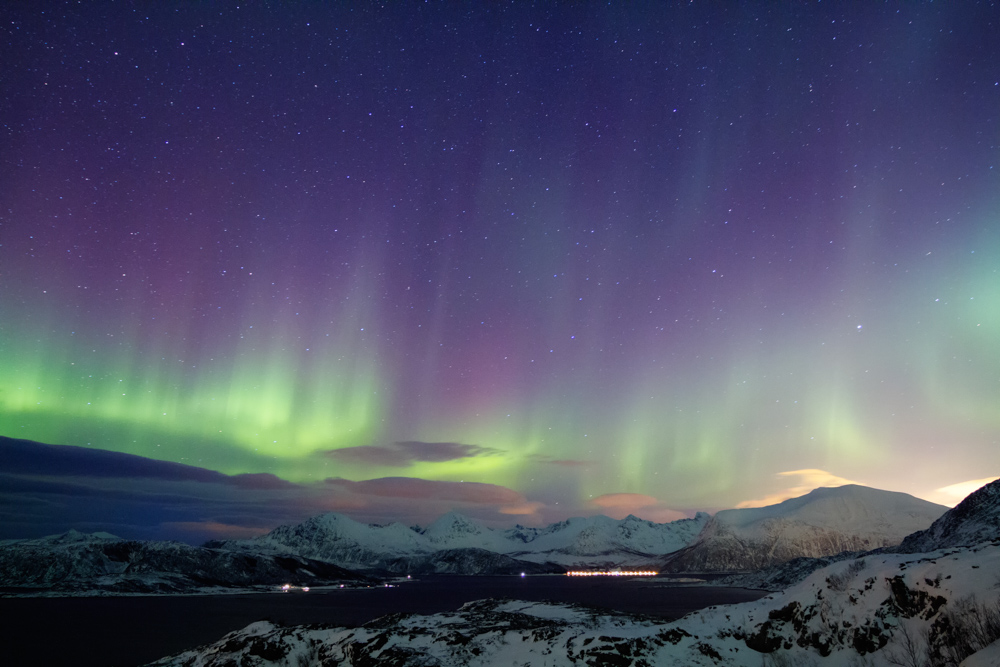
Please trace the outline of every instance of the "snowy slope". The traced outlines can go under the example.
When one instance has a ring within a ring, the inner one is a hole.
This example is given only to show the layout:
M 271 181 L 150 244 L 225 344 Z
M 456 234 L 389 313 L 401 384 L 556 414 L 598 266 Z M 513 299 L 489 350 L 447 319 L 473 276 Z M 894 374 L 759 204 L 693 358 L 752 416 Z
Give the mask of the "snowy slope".
M 996 480 L 980 488 L 968 496 L 958 505 L 944 514 L 927 529 L 907 537 L 899 547 L 900 551 L 910 553 L 961 545 L 969 545 L 1000 538 L 1000 480 Z
M 961 624 L 978 622 L 974 608 L 1000 607 L 1000 594 L 994 581 L 1000 569 L 1000 542 L 917 555 L 887 554 L 837 563 L 818 571 L 795 587 L 755 602 L 708 608 L 669 624 L 635 616 L 605 613 L 566 604 L 492 600 L 469 603 L 456 612 L 424 616 L 391 615 L 354 629 L 314 626 L 282 628 L 263 621 L 228 635 L 215 644 L 163 660 L 155 664 L 209 667 L 236 664 L 251 666 L 278 665 L 440 665 L 444 666 L 545 665 L 552 667 L 583 665 L 733 666 L 790 665 L 843 667 L 886 665 L 906 652 L 905 636 L 912 638 L 915 657 L 932 656 L 942 664 L 956 664 L 966 657 L 968 665 L 1000 665 L 997 643 L 968 641 L 973 634 Z
M 726 510 L 716 513 L 693 543 L 664 560 L 664 569 L 675 572 L 716 571 L 754 571 L 800 557 L 823 557 L 846 551 L 864 551 L 898 544 L 910 533 L 927 527 L 948 508 L 901 493 L 884 491 L 856 485 L 848 485 L 834 488 L 820 488 L 800 497 L 762 508 Z
M 342 515 L 332 513 L 319 516 L 293 526 L 282 526 L 263 536 L 249 540 L 210 542 L 208 546 L 240 551 L 287 553 L 333 562 L 343 567 L 415 572 L 423 571 L 424 564 L 442 560 L 442 556 L 430 557 L 439 552 L 451 552 L 453 563 L 477 561 L 471 573 L 481 573 L 487 561 L 476 557 L 476 551 L 460 554 L 461 550 L 483 550 L 528 563 L 552 563 L 564 566 L 581 565 L 644 565 L 654 558 L 677 550 L 690 542 L 709 519 L 707 514 L 699 514 L 696 518 L 660 524 L 630 516 L 620 521 L 604 516 L 571 519 L 540 529 L 519 526 L 506 530 L 495 530 L 452 511 L 422 530 L 408 528 L 400 524 L 385 526 L 362 524 Z M 454 564 L 428 571 L 451 572 Z M 515 567 L 532 571 L 537 569 L 522 564 Z M 406 559 L 413 561 L 409 566 L 401 563 Z M 504 572 L 510 564 L 504 561 Z
M 152 542 L 125 540 L 103 533 L 87 534 L 71 531 L 66 534 L 31 540 L 10 540 L 0 543 L 0 586 L 36 593 L 89 594 L 220 592 L 227 589 L 265 587 L 269 589 L 283 584 L 310 585 L 341 583 L 367 583 L 367 578 L 331 564 L 294 556 L 245 554 L 191 546 L 175 542 Z
M 909 535 L 898 546 L 875 549 L 871 552 L 846 552 L 819 558 L 802 557 L 752 572 L 733 575 L 714 581 L 718 585 L 747 587 L 768 590 L 781 590 L 802 580 L 812 572 L 831 563 L 881 552 L 917 553 L 955 546 L 972 545 L 982 542 L 1000 540 L 1000 479 L 978 489 L 957 506 L 947 511 L 928 528 Z
M 478 548 L 500 553 L 510 553 L 509 541 L 503 531 L 494 530 L 456 512 L 449 512 L 436 520 L 429 525 L 420 533 L 427 543 L 429 548 L 438 549 Z
M 388 555 L 393 557 L 427 553 L 434 550 L 424 538 L 409 528 L 398 523 L 382 526 L 363 524 L 338 513 L 327 513 L 307 520 L 301 524 L 280 526 L 264 536 L 248 540 L 211 542 L 210 545 L 230 549 L 238 548 L 253 551 L 270 550 L 280 553 L 290 553 L 335 563 L 343 567 L 370 567 Z
M 709 519 L 709 515 L 700 512 L 694 519 L 687 519 L 661 524 L 643 520 L 631 515 L 619 521 L 605 516 L 574 518 L 533 531 L 519 527 L 506 532 L 510 545 L 507 552 L 526 560 L 546 560 L 566 565 L 593 564 L 643 565 L 656 556 L 674 552 L 688 544 L 695 538 Z

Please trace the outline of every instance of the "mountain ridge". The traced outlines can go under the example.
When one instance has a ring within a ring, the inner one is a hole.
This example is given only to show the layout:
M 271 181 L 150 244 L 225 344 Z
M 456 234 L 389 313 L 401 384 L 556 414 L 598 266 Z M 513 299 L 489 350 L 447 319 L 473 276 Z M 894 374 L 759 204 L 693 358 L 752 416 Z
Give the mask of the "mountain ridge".
M 744 572 L 760 570 L 802 557 L 821 558 L 844 552 L 858 552 L 897 545 L 909 534 L 930 524 L 948 509 L 906 494 L 856 485 L 821 487 L 802 496 L 761 508 L 722 510 L 713 516 L 696 539 L 689 545 L 661 561 L 662 570 L 670 572 Z
M 343 515 L 331 512 L 308 519 L 298 524 L 283 525 L 262 536 L 243 540 L 209 541 L 205 546 L 238 551 L 257 551 L 292 554 L 329 561 L 349 569 L 407 571 L 404 564 L 409 558 L 414 572 L 425 572 L 429 564 L 436 563 L 434 572 L 454 572 L 455 563 L 472 563 L 477 552 L 489 553 L 516 561 L 521 571 L 536 571 L 543 565 L 545 571 L 557 571 L 570 566 L 631 566 L 645 564 L 657 556 L 681 548 L 695 537 L 710 516 L 700 512 L 695 518 L 660 524 L 630 516 L 618 521 L 607 516 L 577 517 L 541 528 L 518 526 L 504 530 L 489 528 L 457 512 L 449 512 L 423 528 L 409 528 L 398 523 L 383 525 L 363 524 Z M 503 564 L 502 569 L 508 571 L 515 566 L 502 559 L 482 557 L 469 573 L 479 573 L 486 560 Z M 452 565 L 442 562 L 439 552 L 449 552 L 456 560 Z

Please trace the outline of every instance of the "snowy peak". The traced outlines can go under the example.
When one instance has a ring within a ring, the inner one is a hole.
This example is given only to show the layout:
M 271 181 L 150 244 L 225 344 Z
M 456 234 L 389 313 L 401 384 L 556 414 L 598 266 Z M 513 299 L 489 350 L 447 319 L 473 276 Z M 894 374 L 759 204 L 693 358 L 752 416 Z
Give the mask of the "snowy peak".
M 723 510 L 715 515 L 716 520 L 734 528 L 748 526 L 770 519 L 791 520 L 831 528 L 861 529 L 865 532 L 876 532 L 890 527 L 887 521 L 896 522 L 899 517 L 910 517 L 922 522 L 927 515 L 939 516 L 946 508 L 903 493 L 887 491 L 856 485 L 845 485 L 838 487 L 820 487 L 802 496 L 790 499 L 774 505 L 758 508 Z
M 346 567 L 370 567 L 385 554 L 396 556 L 428 552 L 432 550 L 424 537 L 399 523 L 382 526 L 363 524 L 338 513 L 329 513 L 310 518 L 301 524 L 280 526 L 266 535 L 248 540 L 214 543 L 221 547 L 246 551 L 260 549 L 298 554 L 302 556 L 324 560 Z
M 433 522 L 421 533 L 432 549 L 481 549 L 505 555 L 516 550 L 515 546 L 521 542 L 511 542 L 506 533 L 485 526 L 457 512 L 449 512 Z
M 803 556 L 817 558 L 848 551 L 861 551 L 896 545 L 909 533 L 933 522 L 947 508 L 901 493 L 885 491 L 856 485 L 817 489 L 803 496 L 765 507 L 719 511 L 707 524 L 694 543 L 668 559 L 665 566 L 672 571 L 751 571 L 775 565 Z
M 456 512 L 449 512 L 422 530 L 409 528 L 397 523 L 386 526 L 363 524 L 340 514 L 331 513 L 311 518 L 301 524 L 281 526 L 263 536 L 249 540 L 213 542 L 210 546 L 242 551 L 259 551 L 295 554 L 336 563 L 342 567 L 402 571 L 409 566 L 406 561 L 422 564 L 439 562 L 429 556 L 445 551 L 478 550 L 535 563 L 554 563 L 562 566 L 585 565 L 645 565 L 653 558 L 676 551 L 692 541 L 709 517 L 701 512 L 696 518 L 660 524 L 630 516 L 620 521 L 603 516 L 570 519 L 541 529 L 518 526 L 507 530 L 492 529 Z M 473 556 L 464 553 L 459 560 L 469 561 Z M 481 553 L 473 559 L 483 560 Z
M 483 547 L 483 541 L 491 542 L 496 532 L 457 512 L 450 512 L 436 519 L 422 531 L 422 535 L 432 544 L 452 547 L 461 546 L 472 546 Z
M 583 518 L 572 518 L 541 529 L 526 529 L 519 527 L 506 532 L 507 538 L 520 558 L 537 561 L 543 558 L 566 565 L 641 565 L 658 556 L 676 551 L 692 541 L 709 518 L 707 514 L 700 513 L 696 518 L 660 524 L 629 516 L 622 520 L 615 520 L 602 515 Z
M 1000 540 L 1000 480 L 996 480 L 975 491 L 955 507 L 936 520 L 928 529 L 907 536 L 898 550 L 903 553 L 914 553 L 962 545 L 972 545 L 988 541 Z

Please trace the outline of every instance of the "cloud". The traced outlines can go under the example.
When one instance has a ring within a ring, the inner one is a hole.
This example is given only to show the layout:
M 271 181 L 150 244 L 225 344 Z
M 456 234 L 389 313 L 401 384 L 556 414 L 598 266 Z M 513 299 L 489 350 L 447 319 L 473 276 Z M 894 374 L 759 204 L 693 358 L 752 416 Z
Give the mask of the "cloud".
M 449 442 L 402 441 L 383 446 L 368 445 L 330 450 L 326 452 L 328 456 L 342 462 L 368 466 L 395 467 L 408 467 L 418 462 L 426 462 L 439 463 L 474 457 L 497 455 L 500 450 L 480 446 Z
M 195 466 L 159 460 L 136 455 L 105 450 L 65 445 L 52 445 L 0 436 L 0 469 L 9 474 L 38 475 L 49 477 L 136 478 L 178 481 L 190 481 L 231 485 L 247 488 L 289 488 L 292 484 L 273 475 L 264 473 L 229 476 L 219 472 Z
M 103 531 L 133 539 L 176 539 L 196 544 L 210 538 L 229 538 L 260 534 L 281 524 L 296 523 L 325 512 L 341 512 L 361 522 L 385 523 L 394 521 L 425 524 L 450 511 L 458 511 L 490 525 L 509 527 L 512 515 L 526 525 L 539 525 L 545 505 L 506 487 L 488 483 L 443 481 L 398 476 L 355 481 L 336 479 L 298 485 L 268 473 L 227 475 L 213 470 L 91 448 L 52 445 L 2 438 L 0 442 L 0 539 L 27 538 L 59 533 L 73 528 L 86 532 Z M 492 450 L 449 443 L 399 443 L 398 451 L 421 460 L 450 460 L 453 456 L 490 455 Z
M 980 479 L 956 483 L 937 489 L 931 494 L 924 496 L 927 500 L 948 506 L 953 507 L 962 501 L 970 494 L 983 486 L 1000 478 L 1000 477 L 988 477 Z
M 230 476 L 226 482 L 235 486 L 246 489 L 264 490 L 287 489 L 296 487 L 293 483 L 278 477 L 270 473 L 246 473 Z
M 238 516 L 257 533 L 261 524 L 272 526 L 323 511 L 315 508 L 318 491 L 266 473 L 227 475 L 214 470 L 93 448 L 46 444 L 0 437 L 0 539 L 35 537 L 64 532 L 71 528 L 86 532 L 103 531 L 130 538 L 191 540 L 199 537 L 188 527 L 222 525 L 221 517 Z
M 541 525 L 543 521 L 541 512 L 547 507 L 542 503 L 530 500 L 520 493 L 506 487 L 487 483 L 442 481 L 405 477 L 388 477 L 359 481 L 334 478 L 325 480 L 324 485 L 336 493 L 333 503 L 354 502 L 363 505 L 349 514 L 357 520 L 378 523 L 400 521 L 410 524 L 425 524 L 450 511 L 456 511 L 491 525 L 510 527 L 510 516 L 518 516 L 518 524 Z
M 164 528 L 172 532 L 189 536 L 194 541 L 203 542 L 213 539 L 245 539 L 254 537 L 268 532 L 268 528 L 228 524 L 215 521 L 193 521 L 191 522 L 167 522 L 163 524 Z
M 526 502 L 524 496 L 514 490 L 493 484 L 470 482 L 436 481 L 418 478 L 400 477 L 387 477 L 361 481 L 353 481 L 337 478 L 327 479 L 325 483 L 348 490 L 354 495 L 396 498 L 442 500 L 491 505 L 511 505 Z
M 797 478 L 792 485 L 759 499 L 749 500 L 738 503 L 735 508 L 746 508 L 761 507 L 776 504 L 786 500 L 804 495 L 817 488 L 826 487 L 837 487 L 850 484 L 859 484 L 859 482 L 840 477 L 826 471 L 818 469 L 804 469 L 798 470 L 781 472 L 776 475 L 780 478 Z
M 612 518 L 621 519 L 631 515 L 654 522 L 664 523 L 686 518 L 687 514 L 663 506 L 659 500 L 647 495 L 635 493 L 614 493 L 600 496 L 591 500 L 591 504 L 600 509 L 603 514 Z
M 593 504 L 603 509 L 637 509 L 658 504 L 658 500 L 650 496 L 636 493 L 616 493 L 603 495 L 591 500 Z
M 545 508 L 544 503 L 533 501 L 526 501 L 524 502 L 500 507 L 498 511 L 502 514 L 508 515 L 533 516 L 538 516 L 539 511 Z

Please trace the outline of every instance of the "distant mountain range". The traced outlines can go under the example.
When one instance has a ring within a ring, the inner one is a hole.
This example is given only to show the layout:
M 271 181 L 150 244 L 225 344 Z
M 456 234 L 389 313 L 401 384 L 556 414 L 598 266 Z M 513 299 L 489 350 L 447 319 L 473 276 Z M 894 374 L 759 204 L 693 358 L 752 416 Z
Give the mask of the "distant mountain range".
M 425 528 L 364 524 L 331 512 L 294 525 L 283 525 L 262 536 L 244 540 L 211 541 L 198 548 L 174 542 L 125 541 L 106 534 L 83 535 L 75 532 L 38 540 L 16 540 L 0 543 L 0 587 L 81 593 L 178 592 L 291 583 L 301 585 L 367 581 L 358 571 L 374 576 L 397 574 L 527 574 L 560 573 L 569 568 L 647 568 L 670 572 L 750 572 L 806 557 L 832 557 L 836 554 L 898 545 L 907 534 L 927 528 L 936 535 L 963 536 L 972 524 L 967 517 L 930 526 L 946 509 L 907 495 L 852 485 L 821 489 L 770 507 L 721 511 L 712 517 L 701 512 L 695 518 L 659 524 L 630 516 L 618 521 L 604 516 L 575 518 L 540 528 L 492 529 L 457 513 L 445 514 Z M 759 587 L 773 587 L 777 581 L 796 580 L 821 565 L 808 559 Z
M 398 523 L 382 526 L 363 524 L 337 513 L 328 513 L 291 526 L 282 526 L 261 537 L 246 540 L 212 541 L 205 546 L 242 552 L 290 553 L 334 563 L 346 568 L 413 573 L 450 573 L 473 574 L 516 572 L 558 572 L 567 567 L 605 567 L 645 565 L 660 555 L 676 551 L 695 538 L 710 517 L 700 512 L 695 518 L 660 524 L 630 516 L 620 521 L 603 516 L 571 519 L 542 528 L 515 527 L 507 530 L 494 530 L 457 513 L 446 514 L 425 528 L 409 528 Z
M 749 665 L 801 665 L 839 667 L 846 665 L 960 665 L 964 667 L 994 667 L 1000 664 L 1000 600 L 996 579 L 1000 566 L 1000 484 L 999 480 L 979 490 L 928 528 L 909 536 L 900 547 L 832 561 L 782 591 L 753 602 L 710 607 L 670 623 L 565 604 L 496 600 L 472 602 L 455 612 L 428 615 L 390 615 L 354 629 L 322 626 L 281 627 L 262 620 L 225 636 L 216 643 L 153 663 L 157 665 L 215 667 L 234 664 L 275 665 L 438 665 L 443 666 L 532 664 L 669 665 L 696 667 L 745 667 Z M 790 505 L 792 512 L 763 512 L 745 524 L 734 521 L 724 525 L 748 526 L 766 517 L 811 516 L 802 506 L 833 507 L 829 497 L 840 497 L 842 510 L 858 509 L 857 501 L 871 492 L 855 488 Z M 930 552 L 909 553 L 909 547 L 928 547 Z M 866 515 L 874 526 L 882 520 L 876 515 Z M 906 508 L 911 503 L 897 499 Z
M 259 538 L 211 542 L 210 547 L 244 552 L 287 553 L 329 562 L 351 569 L 414 573 L 485 573 L 557 571 L 561 568 L 649 567 L 674 573 L 754 571 L 802 557 L 821 557 L 896 545 L 908 534 L 929 527 L 947 508 L 905 494 L 850 485 L 817 489 L 808 494 L 768 507 L 719 511 L 714 517 L 700 512 L 695 518 L 660 524 L 630 516 L 619 521 L 603 516 L 571 519 L 542 528 L 491 529 L 457 513 L 448 513 L 423 529 L 394 524 L 379 526 L 360 523 L 332 512 L 295 525 L 282 526 Z

